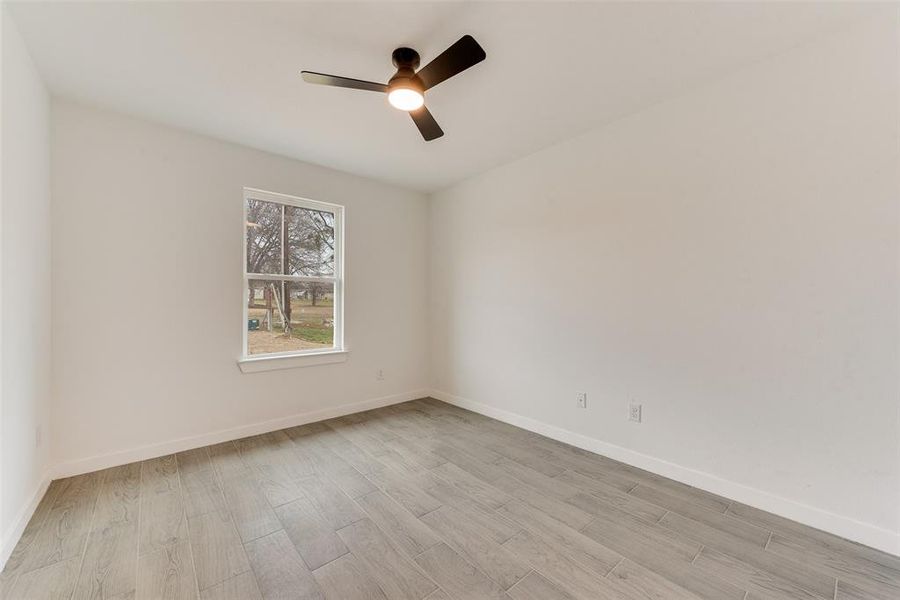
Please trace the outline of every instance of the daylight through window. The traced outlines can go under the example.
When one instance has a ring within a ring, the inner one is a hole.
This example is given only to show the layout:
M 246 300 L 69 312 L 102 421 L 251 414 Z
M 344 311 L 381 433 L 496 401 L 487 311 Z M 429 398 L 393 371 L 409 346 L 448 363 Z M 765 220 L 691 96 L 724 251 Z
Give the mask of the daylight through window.
M 281 355 L 329 351 L 342 348 L 342 237 L 343 207 L 259 190 L 245 189 L 244 197 L 245 231 L 244 304 L 244 356 Z

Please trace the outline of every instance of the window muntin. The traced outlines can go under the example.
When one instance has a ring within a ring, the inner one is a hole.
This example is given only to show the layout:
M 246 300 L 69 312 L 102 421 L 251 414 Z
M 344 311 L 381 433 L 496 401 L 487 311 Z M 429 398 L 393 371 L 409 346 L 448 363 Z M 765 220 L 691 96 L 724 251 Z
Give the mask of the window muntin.
M 300 354 L 309 354 L 342 349 L 342 241 L 343 207 L 249 188 L 244 192 L 244 294 L 243 299 L 244 357 L 286 356 Z

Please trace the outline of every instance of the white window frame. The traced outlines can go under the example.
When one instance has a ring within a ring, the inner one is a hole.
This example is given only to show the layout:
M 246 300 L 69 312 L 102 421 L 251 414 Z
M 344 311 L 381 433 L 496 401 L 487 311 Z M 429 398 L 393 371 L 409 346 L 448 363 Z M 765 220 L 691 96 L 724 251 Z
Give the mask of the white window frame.
M 344 269 L 344 206 L 247 187 L 243 189 L 241 226 L 242 254 L 242 349 L 238 364 L 243 373 L 342 362 L 346 360 L 347 350 L 344 345 L 344 292 L 345 288 Z M 334 274 L 330 277 L 251 273 L 247 273 L 247 204 L 250 199 L 332 213 L 334 217 Z M 248 327 L 249 309 L 248 305 L 249 283 L 251 279 L 258 280 L 333 283 L 334 323 L 333 344 L 331 348 L 249 355 L 248 350 Z

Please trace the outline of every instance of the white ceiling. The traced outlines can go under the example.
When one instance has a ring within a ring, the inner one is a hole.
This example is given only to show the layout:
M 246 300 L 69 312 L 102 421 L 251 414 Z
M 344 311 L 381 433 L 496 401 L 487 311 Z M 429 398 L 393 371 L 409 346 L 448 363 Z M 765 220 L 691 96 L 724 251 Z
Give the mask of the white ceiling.
M 850 3 L 626 3 L 415 2 L 315 3 L 34 3 L 10 3 L 9 8 L 52 92 L 261 149 L 427 191 L 435 190 L 609 121 L 819 35 L 843 28 L 878 8 Z M 419 50 L 424 64 L 463 34 L 471 33 L 487 51 L 486 61 L 428 92 L 427 103 L 447 135 L 425 144 L 407 115 L 391 108 L 381 94 L 308 85 L 298 75 L 305 69 L 385 82 L 393 72 L 389 54 L 396 46 L 407 45 Z

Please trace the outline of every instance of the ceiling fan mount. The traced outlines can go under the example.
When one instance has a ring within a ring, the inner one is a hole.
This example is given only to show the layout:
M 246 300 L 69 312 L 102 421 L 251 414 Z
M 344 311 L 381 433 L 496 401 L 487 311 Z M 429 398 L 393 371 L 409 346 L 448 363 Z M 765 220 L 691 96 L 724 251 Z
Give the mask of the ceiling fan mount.
M 396 48 L 392 53 L 392 61 L 397 70 L 386 85 L 373 82 L 307 71 L 301 71 L 302 78 L 309 83 L 387 93 L 390 104 L 394 107 L 408 112 L 425 140 L 429 141 L 444 135 L 442 130 L 424 104 L 425 92 L 433 87 L 484 60 L 486 54 L 479 44 L 469 35 L 465 35 L 419 71 L 420 56 L 414 49 L 406 47 Z
M 420 58 L 419 54 L 416 50 L 406 47 L 399 47 L 392 52 L 392 61 L 395 67 L 399 69 L 409 68 L 413 70 L 418 69 L 420 62 Z

